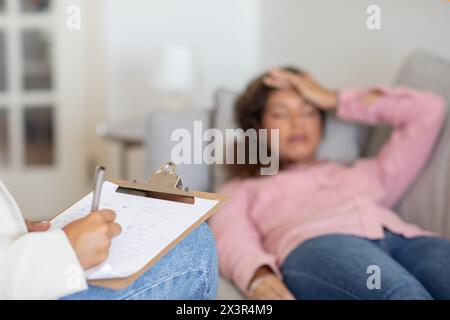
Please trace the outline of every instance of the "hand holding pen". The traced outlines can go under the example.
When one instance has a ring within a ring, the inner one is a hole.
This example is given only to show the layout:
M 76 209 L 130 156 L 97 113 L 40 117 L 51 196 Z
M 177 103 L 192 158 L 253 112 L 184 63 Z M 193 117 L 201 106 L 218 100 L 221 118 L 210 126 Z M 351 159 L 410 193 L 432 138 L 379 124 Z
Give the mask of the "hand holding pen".
M 96 171 L 92 205 L 90 214 L 83 218 L 75 221 L 62 228 L 74 250 L 83 269 L 87 270 L 100 264 L 105 261 L 109 254 L 112 238 L 118 236 L 121 232 L 121 228 L 119 224 L 115 223 L 116 215 L 114 211 L 110 210 L 99 210 L 101 194 L 101 190 L 104 179 L 105 168 L 99 166 Z

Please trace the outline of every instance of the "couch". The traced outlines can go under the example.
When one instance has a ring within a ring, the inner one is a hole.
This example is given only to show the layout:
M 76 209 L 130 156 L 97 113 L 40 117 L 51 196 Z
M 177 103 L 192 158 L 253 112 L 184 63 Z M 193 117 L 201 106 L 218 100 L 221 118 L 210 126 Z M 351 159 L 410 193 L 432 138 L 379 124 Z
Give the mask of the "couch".
M 398 214 L 407 220 L 446 237 L 450 238 L 450 121 L 449 118 L 441 133 L 440 140 L 426 168 L 396 207 Z M 146 120 L 145 159 L 145 172 L 151 172 L 170 159 L 172 147 L 177 143 L 170 140 L 173 129 L 184 128 L 193 133 L 194 121 L 202 121 L 203 129 L 213 127 L 222 130 L 235 127 L 232 110 L 236 94 L 230 90 L 221 89 L 216 92 L 214 109 L 210 110 L 200 110 L 194 109 L 179 111 L 158 110 L 149 115 Z M 320 150 L 320 157 L 340 161 L 351 161 L 362 156 L 370 156 L 376 153 L 389 136 L 390 128 L 381 126 L 371 128 L 343 122 L 329 114 L 324 140 Z M 414 88 L 434 91 L 445 97 L 448 106 L 450 102 L 450 62 L 423 50 L 419 50 L 410 56 L 401 67 L 394 85 L 408 86 Z M 210 166 L 203 164 L 188 165 L 182 164 L 176 167 L 183 180 L 183 184 L 193 189 L 216 190 L 227 178 L 220 166 Z M 221 277 L 217 299 L 243 299 L 242 294 L 228 281 Z

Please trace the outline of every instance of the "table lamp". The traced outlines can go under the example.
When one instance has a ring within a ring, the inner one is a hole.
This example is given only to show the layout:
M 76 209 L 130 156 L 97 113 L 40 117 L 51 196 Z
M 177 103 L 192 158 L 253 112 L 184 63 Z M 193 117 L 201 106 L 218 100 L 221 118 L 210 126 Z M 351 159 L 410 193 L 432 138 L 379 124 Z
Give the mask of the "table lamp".
M 189 107 L 192 103 L 192 93 L 195 87 L 195 74 L 194 57 L 192 49 L 190 47 L 182 45 L 172 45 L 165 47 L 160 51 L 153 76 L 155 89 L 163 95 L 164 105 L 170 108 L 179 109 Z

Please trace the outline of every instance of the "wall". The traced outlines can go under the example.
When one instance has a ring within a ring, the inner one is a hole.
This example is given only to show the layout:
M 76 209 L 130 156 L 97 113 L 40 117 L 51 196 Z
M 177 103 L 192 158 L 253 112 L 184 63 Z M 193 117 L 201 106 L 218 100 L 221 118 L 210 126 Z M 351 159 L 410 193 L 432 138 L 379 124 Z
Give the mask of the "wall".
M 162 47 L 173 43 L 187 45 L 193 48 L 197 63 L 198 77 L 198 85 L 193 95 L 194 108 L 211 108 L 214 89 L 223 86 L 239 90 L 259 66 L 259 40 L 258 33 L 259 9 L 258 0 L 233 0 L 221 1 L 199 0 L 108 0 L 103 2 L 105 7 L 104 17 L 106 64 L 106 119 L 113 122 L 118 119 L 131 119 L 140 118 L 152 110 L 161 107 L 160 101 L 151 90 L 152 74 L 157 53 Z M 143 153 L 139 150 L 131 151 L 128 158 L 130 163 L 129 174 L 132 178 L 142 179 L 148 175 L 143 170 Z M 109 143 L 107 164 L 111 175 L 118 175 L 120 149 L 115 144 Z
M 324 83 L 334 87 L 366 85 L 377 83 L 391 83 L 402 61 L 416 48 L 424 48 L 450 59 L 450 43 L 449 39 L 450 21 L 450 2 L 436 0 L 348 0 L 342 1 L 320 0 L 262 0 L 261 4 L 260 37 L 262 60 L 261 68 L 266 68 L 273 65 L 294 64 L 303 68 L 316 76 Z M 382 30 L 370 32 L 366 27 L 366 8 L 371 4 L 380 5 L 381 11 Z
M 154 100 L 150 92 L 152 64 L 155 59 L 155 54 L 162 46 L 174 43 L 186 44 L 192 47 L 197 57 L 198 65 L 199 86 L 194 95 L 195 106 L 206 107 L 211 106 L 211 93 L 217 86 L 228 86 L 239 89 L 248 77 L 252 75 L 259 64 L 258 55 L 259 48 L 257 30 L 259 13 L 257 0 L 235 0 L 221 1 L 199 0 L 160 0 L 108 0 L 106 13 L 108 80 L 108 116 L 112 119 L 125 116 L 139 116 L 144 112 L 160 106 L 152 104 Z
M 342 1 L 320 0 L 236 0 L 222 1 L 197 0 L 127 0 L 104 0 L 104 18 L 107 86 L 107 119 L 120 119 L 139 116 L 144 112 L 158 107 L 150 90 L 152 69 L 156 51 L 163 46 L 172 43 L 190 44 L 197 54 L 200 85 L 195 93 L 195 106 L 206 107 L 210 105 L 213 90 L 220 86 L 241 89 L 249 78 L 273 65 L 294 64 L 306 69 L 331 86 L 361 85 L 392 81 L 399 66 L 406 56 L 417 48 L 426 48 L 450 59 L 450 42 L 446 31 L 450 30 L 450 3 L 438 0 L 350 0 Z M 366 7 L 371 4 L 380 5 L 382 12 L 382 31 L 369 31 L 366 27 Z

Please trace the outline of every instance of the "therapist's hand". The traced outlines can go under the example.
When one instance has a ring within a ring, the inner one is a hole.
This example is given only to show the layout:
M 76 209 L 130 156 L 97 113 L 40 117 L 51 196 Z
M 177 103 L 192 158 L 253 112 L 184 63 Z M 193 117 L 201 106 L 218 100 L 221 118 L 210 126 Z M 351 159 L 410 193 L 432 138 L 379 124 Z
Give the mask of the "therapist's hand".
M 44 232 L 48 230 L 51 226 L 52 225 L 48 222 L 34 222 L 26 220 L 26 225 L 29 233 L 30 232 Z
M 102 210 L 100 211 L 94 212 L 83 218 L 69 224 L 63 228 L 75 252 L 82 267 L 86 270 L 102 263 L 108 256 L 112 238 L 118 236 L 121 232 L 121 226 L 114 222 L 116 218 L 116 214 L 110 210 Z

